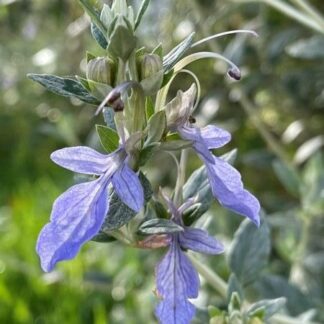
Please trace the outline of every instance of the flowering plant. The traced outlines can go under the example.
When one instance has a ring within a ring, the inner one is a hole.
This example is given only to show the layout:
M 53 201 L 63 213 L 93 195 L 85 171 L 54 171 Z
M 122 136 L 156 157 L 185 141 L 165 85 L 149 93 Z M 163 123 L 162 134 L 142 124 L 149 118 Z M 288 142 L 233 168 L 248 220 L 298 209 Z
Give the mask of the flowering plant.
M 198 297 L 199 277 L 187 254 L 187 250 L 216 255 L 223 252 L 224 246 L 204 230 L 191 225 L 209 209 L 211 201 L 215 198 L 222 206 L 250 219 L 256 226 L 260 226 L 260 205 L 257 199 L 243 187 L 239 172 L 230 165 L 230 156 L 216 157 L 211 150 L 222 147 L 230 141 L 231 137 L 227 131 L 213 125 L 199 127 L 195 125 L 194 111 L 199 101 L 200 87 L 198 78 L 191 72 L 184 69 L 188 64 L 203 58 L 221 59 L 229 64 L 228 76 L 236 80 L 240 80 L 240 71 L 236 65 L 218 53 L 206 52 L 192 52 L 197 46 L 214 38 L 235 33 L 256 34 L 251 30 L 237 30 L 215 35 L 194 43 L 194 34 L 190 35 L 166 55 L 161 44 L 151 51 L 144 47 L 140 47 L 136 32 L 149 3 L 144 0 L 136 16 L 132 7 L 127 6 L 126 0 L 115 0 L 111 7 L 104 5 L 99 14 L 86 0 L 79 0 L 91 19 L 91 33 L 103 50 L 103 56 L 97 57 L 87 52 L 87 77 L 63 78 L 52 75 L 29 74 L 30 78 L 57 94 L 77 98 L 97 107 L 95 114 L 103 113 L 106 125 L 97 125 L 97 132 L 106 155 L 88 147 L 83 146 L 60 149 L 51 154 L 51 158 L 55 163 L 74 172 L 92 176 L 91 180 L 73 186 L 57 198 L 53 205 L 50 221 L 41 231 L 37 244 L 37 250 L 43 271 L 51 271 L 59 261 L 75 258 L 83 244 L 90 240 L 108 242 L 117 239 L 136 248 L 168 248 L 167 253 L 156 268 L 156 279 L 157 295 L 160 300 L 154 312 L 161 323 L 189 323 L 195 315 L 195 308 L 188 299 Z M 153 192 L 152 186 L 142 170 L 148 161 L 156 152 L 168 152 L 177 160 L 177 181 L 174 189 L 168 196 L 163 189 Z M 185 91 L 179 91 L 174 99 L 167 101 L 171 82 L 181 72 L 189 73 L 194 79 L 193 85 Z M 204 164 L 185 181 L 185 172 L 187 153 L 191 148 Z

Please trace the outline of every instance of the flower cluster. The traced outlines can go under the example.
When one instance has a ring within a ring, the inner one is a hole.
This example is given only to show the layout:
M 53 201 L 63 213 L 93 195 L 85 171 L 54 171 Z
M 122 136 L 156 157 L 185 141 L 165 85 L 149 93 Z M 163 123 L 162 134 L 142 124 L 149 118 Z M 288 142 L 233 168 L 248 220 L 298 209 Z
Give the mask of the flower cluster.
M 180 170 L 173 201 L 165 195 L 153 195 L 153 200 L 167 207 L 169 218 L 160 218 L 159 213 L 151 213 L 154 203 L 148 210 L 147 203 L 153 194 L 150 183 L 141 170 L 151 156 L 157 152 L 193 150 L 204 163 L 206 178 L 212 193 L 222 206 L 247 217 L 258 226 L 260 205 L 257 199 L 243 187 L 239 172 L 224 160 L 214 155 L 211 150 L 222 147 L 230 141 L 231 136 L 227 131 L 210 124 L 202 128 L 197 127 L 192 116 L 195 104 L 199 101 L 195 83 L 186 92 L 180 91 L 174 99 L 166 103 L 167 92 L 173 78 L 186 64 L 185 52 L 199 43 L 193 44 L 193 35 L 191 35 L 164 57 L 161 45 L 152 51 L 142 48 L 138 50 L 135 32 L 145 11 L 148 1 L 144 1 L 136 19 L 132 7 L 127 7 L 126 0 L 115 0 L 111 8 L 105 4 L 99 16 L 86 0 L 81 0 L 82 4 L 92 19 L 92 34 L 105 52 L 105 56 L 97 57 L 87 53 L 88 68 L 86 78 L 68 79 L 47 75 L 30 75 L 30 77 L 56 93 L 77 97 L 86 102 L 99 106 L 98 111 L 103 113 L 107 126 L 97 125 L 97 131 L 101 142 L 108 154 L 103 154 L 85 146 L 64 148 L 52 153 L 51 158 L 55 163 L 74 172 L 93 176 L 92 180 L 74 185 L 55 200 L 49 222 L 42 230 L 37 241 L 37 251 L 44 271 L 52 271 L 57 262 L 74 258 L 83 244 L 99 235 L 121 239 L 121 228 L 134 222 L 137 226 L 132 226 L 132 236 L 122 241 L 138 247 L 168 247 L 168 252 L 156 268 L 157 293 L 161 299 L 156 309 L 156 315 L 162 324 L 189 323 L 195 314 L 195 308 L 187 299 L 198 297 L 199 281 L 198 275 L 186 254 L 187 250 L 215 255 L 223 252 L 223 245 L 202 229 L 185 226 L 183 215 L 193 204 L 200 203 L 195 194 L 184 202 L 181 188 L 185 183 Z M 239 70 L 231 62 L 230 74 L 238 78 Z M 149 231 L 140 230 L 146 221 L 154 228 Z M 218 54 L 212 53 L 211 57 L 223 58 Z M 141 214 L 140 221 L 134 220 L 137 214 Z M 143 235 L 150 235 L 143 240 Z

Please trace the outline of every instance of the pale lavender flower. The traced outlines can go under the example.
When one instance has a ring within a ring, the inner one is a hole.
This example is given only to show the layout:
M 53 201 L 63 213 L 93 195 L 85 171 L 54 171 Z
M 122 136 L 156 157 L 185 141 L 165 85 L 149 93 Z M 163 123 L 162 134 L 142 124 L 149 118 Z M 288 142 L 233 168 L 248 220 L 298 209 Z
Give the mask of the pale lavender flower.
M 193 199 L 189 200 L 177 209 L 171 201 L 165 197 L 168 203 L 172 216 L 172 220 L 183 227 L 183 232 L 170 234 L 171 240 L 169 250 L 156 268 L 156 282 L 158 294 L 162 299 L 156 308 L 155 313 L 161 324 L 188 324 L 195 315 L 195 308 L 193 304 L 187 300 L 190 298 L 197 298 L 199 287 L 199 279 L 198 274 L 183 250 L 190 250 L 202 253 L 215 255 L 224 252 L 223 245 L 203 230 L 184 226 L 182 219 L 182 212 L 195 202 Z
M 58 261 L 74 258 L 83 244 L 98 233 L 108 212 L 109 207 L 108 192 L 107 187 L 111 183 L 121 200 L 132 209 L 138 212 L 142 207 L 144 203 L 144 198 L 143 189 L 137 175 L 128 165 L 128 156 L 123 147 L 108 155 L 102 154 L 90 148 L 81 146 L 61 149 L 52 153 L 51 158 L 55 163 L 74 172 L 99 176 L 96 180 L 79 184 L 73 186 L 57 198 L 53 205 L 50 221 L 42 230 L 39 236 L 36 249 L 40 257 L 42 269 L 47 272 L 52 270 Z
M 231 135 L 227 131 L 212 125 L 201 128 L 196 127 L 189 121 L 193 108 L 196 91 L 195 85 L 187 91 L 178 93 L 177 98 L 166 107 L 166 113 L 170 129 L 178 132 L 183 139 L 192 141 L 194 149 L 205 165 L 207 174 L 213 195 L 219 201 L 221 205 L 231 210 L 249 218 L 259 227 L 260 222 L 259 213 L 260 209 L 260 205 L 257 199 L 248 191 L 244 189 L 240 173 L 228 163 L 212 154 L 210 150 L 222 147 L 231 140 Z

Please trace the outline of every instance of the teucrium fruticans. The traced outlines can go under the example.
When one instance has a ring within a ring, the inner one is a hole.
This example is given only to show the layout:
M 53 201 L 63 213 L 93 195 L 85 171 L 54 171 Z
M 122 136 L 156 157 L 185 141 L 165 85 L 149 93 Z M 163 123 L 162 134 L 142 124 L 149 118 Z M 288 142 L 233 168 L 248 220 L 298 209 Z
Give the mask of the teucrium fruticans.
M 96 113 L 103 112 L 107 126 L 97 125 L 97 133 L 107 154 L 103 154 L 85 146 L 64 148 L 52 153 L 51 158 L 57 164 L 72 171 L 94 176 L 92 180 L 73 186 L 55 200 L 50 221 L 42 230 L 37 241 L 37 251 L 44 271 L 51 271 L 59 261 L 74 258 L 83 244 L 92 239 L 106 242 L 117 239 L 132 246 L 149 248 L 168 247 L 168 252 L 156 268 L 157 295 L 161 298 L 155 313 L 161 323 L 189 323 L 195 314 L 195 307 L 187 300 L 198 296 L 199 279 L 196 271 L 186 254 L 187 249 L 207 254 L 218 254 L 223 252 L 223 245 L 201 229 L 187 226 L 188 220 L 200 218 L 201 214 L 196 211 L 207 211 L 214 196 L 222 206 L 248 218 L 259 227 L 260 221 L 259 214 L 260 206 L 258 200 L 243 187 L 240 175 L 224 158 L 216 157 L 210 150 L 222 147 L 230 141 L 231 137 L 227 131 L 212 125 L 197 127 L 192 115 L 199 100 L 200 87 L 198 79 L 193 75 L 195 83 L 185 91 L 180 91 L 172 101 L 166 102 L 168 91 L 174 77 L 188 64 L 198 59 L 209 57 L 222 59 L 230 64 L 229 75 L 235 79 L 240 77 L 239 68 L 219 54 L 206 52 L 192 53 L 192 49 L 201 43 L 193 43 L 194 33 L 188 37 L 171 51 L 163 56 L 163 47 L 158 44 L 154 50 L 138 47 L 138 39 L 135 32 L 150 1 L 144 0 L 138 14 L 123 0 L 114 0 L 112 7 L 105 5 L 99 13 L 88 1 L 82 0 L 81 3 L 90 17 L 92 35 L 102 48 L 102 55 L 98 58 L 88 52 L 86 77 L 73 79 L 47 75 L 30 74 L 29 77 L 57 94 L 74 97 L 99 107 Z M 170 198 L 163 191 L 153 194 L 149 180 L 140 170 L 152 155 L 159 151 L 182 151 L 191 147 L 204 164 L 196 180 L 189 179 L 187 185 L 180 169 L 177 184 Z M 129 226 L 128 236 L 121 230 L 123 226 Z M 199 188 L 192 187 L 192 183 L 200 183 Z

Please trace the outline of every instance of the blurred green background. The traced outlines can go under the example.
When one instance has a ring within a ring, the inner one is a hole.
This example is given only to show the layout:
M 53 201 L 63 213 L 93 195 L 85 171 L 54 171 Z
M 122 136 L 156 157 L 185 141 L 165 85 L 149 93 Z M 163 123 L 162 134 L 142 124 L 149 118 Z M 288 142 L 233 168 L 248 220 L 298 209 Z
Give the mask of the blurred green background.
M 201 80 L 203 92 L 197 114 L 197 122 L 202 125 L 213 122 L 229 130 L 233 136 L 232 142 L 218 154 L 237 147 L 239 155 L 235 166 L 241 171 L 245 185 L 259 198 L 271 228 L 272 247 L 268 265 L 263 271 L 264 277 L 254 289 L 260 292 L 250 298 L 288 296 L 287 312 L 294 317 L 310 309 L 316 309 L 315 321 L 323 322 L 324 274 L 324 166 L 322 153 L 324 142 L 324 34 L 298 23 L 290 17 L 258 1 L 196 0 L 159 1 L 153 0 L 139 32 L 141 43 L 152 49 L 158 41 L 164 44 L 165 53 L 195 29 L 197 33 L 196 39 L 231 29 L 247 28 L 256 30 L 261 37 L 231 36 L 211 42 L 200 49 L 221 52 L 242 68 L 242 81 L 233 83 L 226 75 L 226 65 L 209 60 L 194 63 L 190 68 Z M 153 311 L 156 300 L 154 293 L 154 267 L 164 251 L 143 251 L 126 248 L 117 242 L 107 245 L 89 242 L 75 260 L 60 264 L 54 272 L 47 274 L 42 273 L 35 250 L 35 245 L 40 228 L 47 222 L 54 199 L 74 181 L 73 176 L 50 161 L 49 156 L 52 151 L 61 147 L 83 144 L 98 146 L 93 124 L 103 122 L 102 118 L 92 119 L 94 107 L 50 93 L 26 78 L 27 72 L 63 75 L 84 75 L 86 49 L 98 55 L 104 55 L 90 35 L 88 21 L 77 1 L 59 0 L 0 0 L 0 288 L 0 323 L 96 323 L 155 323 Z M 242 218 L 222 210 L 216 203 L 200 223 L 229 245 Z M 160 156 L 151 162 L 148 172 L 154 184 L 173 185 L 175 175 L 169 172 L 172 161 L 168 156 Z M 210 304 L 221 306 L 224 302 L 208 284 L 202 281 L 201 294 L 196 304 L 203 308 Z M 202 259 L 226 280 L 230 274 L 225 255 Z M 192 80 L 184 75 L 176 79 L 173 90 L 186 89 Z M 311 3 L 324 14 L 324 2 L 320 0 Z M 192 157 L 190 165 L 191 170 L 200 165 L 199 159 Z M 203 315 L 197 323 L 205 323 Z M 133 1 L 137 8 L 140 1 Z M 159 170 L 153 169 L 159 162 Z

